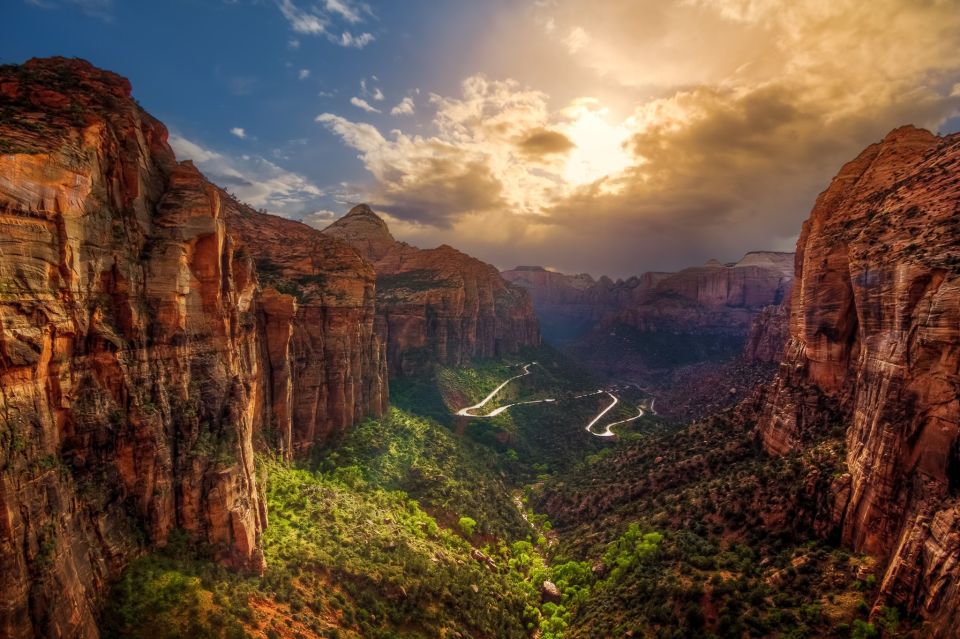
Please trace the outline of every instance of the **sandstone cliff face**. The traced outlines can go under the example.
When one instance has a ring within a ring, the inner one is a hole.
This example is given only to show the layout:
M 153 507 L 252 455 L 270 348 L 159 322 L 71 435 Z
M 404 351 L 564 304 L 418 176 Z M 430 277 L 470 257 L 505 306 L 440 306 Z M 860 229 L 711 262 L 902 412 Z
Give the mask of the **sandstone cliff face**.
M 424 371 L 435 362 L 458 366 L 473 357 L 488 357 L 517 352 L 520 348 L 539 344 L 539 326 L 528 295 L 520 288 L 509 285 L 492 266 L 445 245 L 432 249 L 421 249 L 394 240 L 384 222 L 367 206 L 361 204 L 324 230 L 324 234 L 346 240 L 373 263 L 377 274 L 377 314 L 378 332 L 387 345 L 388 368 L 392 374 L 410 374 Z
M 843 539 L 855 548 L 888 560 L 880 597 L 934 620 L 934 633 L 947 634 L 960 623 L 960 522 L 960 226 L 960 135 L 940 138 L 926 131 L 908 127 L 897 129 L 845 166 L 818 200 L 797 244 L 797 283 L 793 291 L 789 340 L 777 379 L 768 396 L 759 427 L 766 450 L 777 454 L 801 447 L 833 425 L 825 414 L 846 425 L 847 464 L 851 478 L 843 523 Z
M 748 254 L 737 263 L 726 265 L 713 261 L 701 267 L 688 268 L 676 273 L 649 272 L 640 276 L 614 282 L 605 276 L 596 280 L 585 274 L 570 276 L 548 271 L 539 267 L 520 267 L 502 274 L 504 278 L 530 291 L 538 314 L 553 338 L 570 338 L 596 327 L 625 324 L 643 331 L 680 333 L 689 332 L 746 335 L 754 316 L 765 306 L 779 303 L 788 296 L 792 279 L 792 253 L 757 252 Z
M 132 101 L 128 81 L 78 60 L 53 59 L 0 68 L 0 593 L 0 637 L 97 637 L 94 614 L 103 588 L 135 554 L 164 543 L 175 527 L 212 546 L 221 560 L 253 570 L 263 569 L 259 540 L 267 515 L 254 474 L 254 446 L 275 437 L 288 455 L 384 405 L 383 359 L 372 331 L 373 273 L 352 250 L 313 231 L 275 225 L 283 243 L 282 259 L 247 236 L 245 222 L 253 214 L 229 201 L 189 163 L 178 164 L 167 142 L 167 130 Z M 314 276 L 302 298 L 259 287 L 256 258 L 280 263 L 278 282 Z
M 346 243 L 325 235 L 301 223 L 259 213 L 228 198 L 224 209 L 229 231 L 239 253 L 252 258 L 263 290 L 257 299 L 266 377 L 271 386 L 266 396 L 270 420 L 267 426 L 279 451 L 296 456 L 342 432 L 366 415 L 379 415 L 388 408 L 386 357 L 382 340 L 375 334 L 375 272 L 371 265 Z
M 789 333 L 790 302 L 767 306 L 753 319 L 744 349 L 743 356 L 748 362 L 770 363 L 775 364 L 780 362 Z

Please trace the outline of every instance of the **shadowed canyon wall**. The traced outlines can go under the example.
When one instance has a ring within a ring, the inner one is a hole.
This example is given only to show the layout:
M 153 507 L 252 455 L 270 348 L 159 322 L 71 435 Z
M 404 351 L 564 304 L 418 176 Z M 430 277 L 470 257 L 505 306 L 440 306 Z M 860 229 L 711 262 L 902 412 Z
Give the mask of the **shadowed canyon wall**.
M 611 325 L 622 324 L 646 332 L 747 335 L 753 319 L 764 306 L 777 304 L 789 297 L 792 280 L 793 254 L 755 251 L 732 265 L 713 261 L 701 267 L 691 267 L 675 273 L 649 272 L 637 277 L 614 281 L 605 276 L 595 280 L 587 274 L 567 275 L 546 270 L 541 267 L 519 267 L 503 273 L 504 278 L 527 289 L 530 293 L 547 337 L 560 340 L 575 338 L 591 330 L 602 330 Z
M 960 327 L 960 136 L 938 137 L 924 130 L 903 126 L 846 164 L 818 199 L 798 241 L 788 345 L 777 377 L 768 394 L 759 426 L 763 444 L 770 453 L 784 453 L 812 442 L 838 423 L 845 425 L 848 475 L 842 478 L 842 492 L 847 495 L 841 535 L 846 544 L 887 561 L 880 600 L 901 604 L 911 612 L 936 619 L 939 629 L 957 628 L 960 605 Z

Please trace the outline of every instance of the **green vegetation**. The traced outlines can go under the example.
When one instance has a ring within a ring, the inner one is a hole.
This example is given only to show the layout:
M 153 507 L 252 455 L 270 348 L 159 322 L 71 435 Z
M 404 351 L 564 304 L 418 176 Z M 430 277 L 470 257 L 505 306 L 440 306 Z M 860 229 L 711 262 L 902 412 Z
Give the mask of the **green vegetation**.
M 877 588 L 875 582 L 855 580 L 853 574 L 872 565 L 866 560 L 811 538 L 810 529 L 828 525 L 810 494 L 826 494 L 826 485 L 843 470 L 843 443 L 827 436 L 803 452 L 780 458 L 767 457 L 755 448 L 748 434 L 752 424 L 720 417 L 587 458 L 581 465 L 536 487 L 530 501 L 551 514 L 559 540 L 553 559 L 563 556 L 591 563 L 598 578 L 587 604 L 575 609 L 564 637 L 568 639 L 604 636 L 696 637 L 849 637 L 854 632 L 866 632 L 866 612 L 860 602 Z
M 815 525 L 830 535 L 829 506 L 812 499 L 843 470 L 843 443 L 832 431 L 801 452 L 775 459 L 761 454 L 750 437 L 752 423 L 719 417 L 675 430 L 648 416 L 630 424 L 615 441 L 586 435 L 584 425 L 606 402 L 603 397 L 573 398 L 594 383 L 560 355 L 546 350 L 504 361 L 482 361 L 464 369 L 438 368 L 431 377 L 406 378 L 393 384 L 394 407 L 381 419 L 363 421 L 303 466 L 262 458 L 258 462 L 268 501 L 270 522 L 262 540 L 268 571 L 262 576 L 241 575 L 208 561 L 212 550 L 193 547 L 176 534 L 166 551 L 139 560 L 125 572 L 104 615 L 105 637 L 296 637 L 381 638 L 474 637 L 564 639 L 634 636 L 669 639 L 691 637 L 888 637 L 906 627 L 896 608 L 885 608 L 871 621 L 866 604 L 878 588 L 870 561 L 809 536 Z M 529 361 L 541 362 L 491 404 L 553 396 L 557 402 L 515 407 L 492 420 L 453 417 L 452 408 L 474 403 Z M 626 390 L 612 420 L 633 416 L 643 393 Z
M 553 573 L 520 571 L 512 566 L 534 563 L 543 568 L 542 550 L 547 541 L 524 521 L 492 469 L 489 451 L 467 440 L 461 440 L 439 425 L 393 409 L 382 421 L 369 420 L 351 431 L 335 450 L 315 460 L 313 470 L 262 457 L 258 464 L 264 477 L 270 521 L 262 541 L 268 570 L 262 577 L 241 575 L 208 560 L 213 550 L 193 547 L 183 534 L 175 534 L 165 550 L 134 562 L 114 589 L 103 619 L 105 637 L 200 637 L 287 636 L 355 638 L 523 637 L 540 624 L 556 623 L 555 614 L 541 614 L 539 587 L 533 580 Z M 526 559 L 517 564 L 511 545 L 522 541 Z M 465 509 L 477 518 L 461 515 Z
M 270 523 L 263 540 L 268 570 L 263 577 L 242 577 L 201 559 L 206 554 L 175 543 L 166 552 L 136 561 L 117 586 L 104 618 L 107 637 L 230 637 L 273 627 L 281 636 L 322 636 L 336 628 L 340 637 L 444 637 L 456 632 L 464 636 L 524 637 L 526 633 L 524 612 L 536 603 L 531 590 L 517 573 L 497 571 L 494 566 L 503 559 L 494 548 L 488 560 L 478 560 L 472 547 L 457 534 L 441 526 L 404 492 L 385 490 L 366 483 L 359 468 L 348 466 L 322 473 L 265 460 L 261 464 L 267 474 Z
M 455 435 L 447 429 L 430 420 L 417 417 L 394 408 L 379 420 L 367 420 L 352 429 L 336 447 L 318 459 L 318 467 L 326 472 L 343 473 L 345 468 L 354 469 L 366 484 L 404 492 L 417 500 L 422 508 L 451 530 L 460 530 L 459 519 L 465 512 L 477 519 L 476 532 L 482 536 L 503 539 L 523 538 L 530 530 L 508 498 L 509 490 L 499 477 L 496 456 L 485 448 Z
M 466 516 L 463 516 L 458 521 L 458 525 L 462 533 L 467 537 L 472 537 L 473 533 L 476 528 L 477 524 L 476 520 Z
M 307 301 L 315 297 L 322 296 L 327 282 L 327 276 L 321 273 L 313 275 L 301 275 L 294 277 L 286 275 L 282 266 L 266 258 L 254 260 L 258 276 L 263 284 L 270 286 L 281 293 L 295 297 L 300 302 Z
M 447 288 L 460 286 L 457 282 L 437 278 L 436 272 L 431 270 L 413 270 L 392 274 L 378 275 L 376 283 L 378 296 L 390 297 L 405 291 L 419 292 L 437 288 Z

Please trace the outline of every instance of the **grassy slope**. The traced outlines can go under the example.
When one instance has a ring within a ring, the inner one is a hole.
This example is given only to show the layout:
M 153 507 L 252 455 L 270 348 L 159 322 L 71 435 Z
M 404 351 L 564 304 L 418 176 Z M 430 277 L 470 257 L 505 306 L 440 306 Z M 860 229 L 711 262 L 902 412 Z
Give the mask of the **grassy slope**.
M 536 592 L 518 572 L 494 569 L 475 554 L 474 548 L 457 527 L 441 526 L 407 492 L 385 488 L 411 459 L 410 450 L 388 445 L 345 454 L 358 463 L 340 464 L 324 459 L 325 470 L 300 469 L 277 461 L 260 460 L 266 477 L 270 522 L 263 539 L 268 571 L 264 577 L 242 577 L 201 559 L 204 553 L 179 542 L 167 551 L 135 562 L 115 589 L 104 619 L 107 637 L 266 636 L 335 637 L 526 637 L 526 623 L 536 620 Z M 429 457 L 430 443 L 448 436 L 439 428 L 395 411 L 380 426 L 396 443 L 413 429 L 437 436 L 413 454 L 421 468 L 436 469 L 448 456 Z M 440 499 L 459 492 L 457 480 L 433 478 L 434 485 L 423 493 L 439 512 L 448 513 Z M 485 524 L 492 530 L 529 532 L 515 510 Z M 486 552 L 493 563 L 506 564 L 509 560 L 496 546 Z M 465 473 L 481 483 L 480 494 L 491 489 L 484 478 Z M 369 422 L 357 431 L 366 432 L 375 425 Z

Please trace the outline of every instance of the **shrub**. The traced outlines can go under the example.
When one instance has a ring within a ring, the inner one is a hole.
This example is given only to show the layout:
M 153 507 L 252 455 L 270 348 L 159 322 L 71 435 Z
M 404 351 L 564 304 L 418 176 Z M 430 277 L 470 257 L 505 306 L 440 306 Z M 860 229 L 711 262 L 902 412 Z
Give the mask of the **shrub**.
M 476 521 L 470 517 L 464 516 L 459 518 L 458 524 L 461 531 L 467 538 L 472 536 L 477 525 Z

